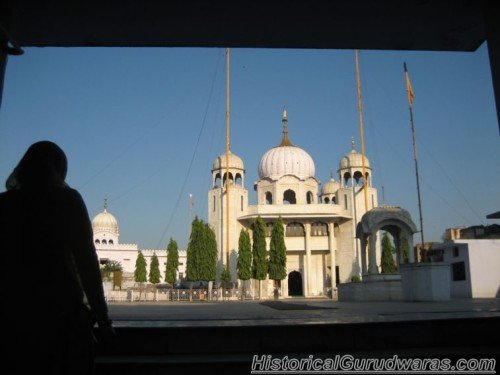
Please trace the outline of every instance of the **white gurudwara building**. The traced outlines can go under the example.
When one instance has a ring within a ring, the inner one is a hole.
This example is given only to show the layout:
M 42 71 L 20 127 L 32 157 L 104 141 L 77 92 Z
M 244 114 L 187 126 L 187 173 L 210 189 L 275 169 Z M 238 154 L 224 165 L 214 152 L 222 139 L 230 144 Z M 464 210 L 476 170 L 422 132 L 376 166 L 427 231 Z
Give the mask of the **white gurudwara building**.
M 119 243 L 119 229 L 117 220 L 107 209 L 107 204 L 105 199 L 104 210 L 93 218 L 92 223 L 94 242 L 99 260 L 100 264 L 104 264 L 110 261 L 116 261 L 122 264 L 124 280 L 128 280 L 128 284 L 133 283 L 133 278 L 137 256 L 140 250 L 145 258 L 147 263 L 147 269 L 149 274 L 149 267 L 153 254 L 157 255 L 159 262 L 162 283 L 165 279 L 167 255 L 166 249 L 139 249 L 138 244 L 123 244 Z M 179 256 L 178 279 L 182 279 L 185 275 L 186 263 L 186 250 L 179 250 Z
M 212 170 L 212 186 L 208 193 L 208 223 L 215 230 L 219 254 L 219 270 L 229 261 L 233 281 L 237 276 L 236 264 L 240 231 L 244 228 L 251 232 L 252 224 L 259 215 L 266 223 L 267 250 L 273 223 L 281 216 L 285 225 L 286 262 L 287 276 L 281 283 L 282 296 L 326 296 L 328 290 L 340 283 L 350 282 L 352 277 L 361 274 L 360 245 L 355 235 L 356 227 L 364 213 L 378 206 L 377 191 L 372 185 L 372 172 L 369 161 L 365 156 L 365 179 L 363 175 L 362 155 L 355 150 L 354 141 L 350 152 L 339 160 L 338 180 L 331 179 L 322 186 L 316 175 L 314 160 L 306 151 L 295 145 L 289 140 L 287 112 L 283 111 L 283 132 L 281 143 L 264 153 L 258 166 L 259 180 L 253 185 L 257 195 L 257 205 L 250 205 L 245 184 L 245 167 L 242 159 L 234 154 L 229 154 L 228 176 L 226 170 L 226 154 L 219 156 L 214 162 Z M 264 284 L 264 293 L 270 296 L 273 290 L 272 279 Z M 227 214 L 225 185 L 229 182 L 229 215 Z M 376 255 L 377 266 L 380 266 L 380 247 L 377 243 Z M 362 188 L 365 180 L 367 184 L 367 208 Z M 226 243 L 228 233 L 230 251 L 227 255 Z M 226 227 L 229 220 L 229 233 Z

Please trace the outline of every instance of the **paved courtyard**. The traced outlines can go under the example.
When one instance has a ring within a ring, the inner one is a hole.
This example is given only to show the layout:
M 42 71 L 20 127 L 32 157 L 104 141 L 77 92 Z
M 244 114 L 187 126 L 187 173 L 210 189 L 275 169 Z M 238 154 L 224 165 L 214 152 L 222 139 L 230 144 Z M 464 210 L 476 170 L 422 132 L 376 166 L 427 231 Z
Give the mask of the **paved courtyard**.
M 249 301 L 201 302 L 109 302 L 110 315 L 116 327 L 173 326 L 222 326 L 235 325 L 318 324 L 397 321 L 406 320 L 439 319 L 479 317 L 500 317 L 500 298 L 494 299 L 460 299 L 443 302 L 341 302 L 323 299 L 288 299 L 277 301 Z

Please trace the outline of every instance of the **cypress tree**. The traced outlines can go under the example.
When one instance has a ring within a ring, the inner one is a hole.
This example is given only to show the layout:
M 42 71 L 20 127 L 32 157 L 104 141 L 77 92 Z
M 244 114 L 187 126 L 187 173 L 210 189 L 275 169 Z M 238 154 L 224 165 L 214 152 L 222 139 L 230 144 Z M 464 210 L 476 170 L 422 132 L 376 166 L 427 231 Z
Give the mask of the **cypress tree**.
M 199 280 L 208 281 L 215 281 L 217 276 L 217 246 L 215 233 L 211 227 L 208 224 L 201 221 L 201 226 L 203 242 L 200 248 L 200 259 Z
M 231 281 L 231 275 L 229 267 L 229 265 L 226 265 L 223 269 L 221 275 L 221 282 L 223 283 L 224 287 L 228 287 L 228 285 Z
M 389 274 L 396 272 L 396 266 L 394 262 L 393 256 L 394 248 L 386 231 L 382 239 L 382 248 L 381 263 L 382 273 Z
M 134 274 L 134 278 L 135 282 L 140 282 L 138 283 L 146 282 L 147 280 L 147 264 L 145 259 L 141 251 L 139 251 L 138 254 L 136 261 Z
M 237 262 L 238 278 L 241 280 L 249 280 L 252 276 L 252 257 L 250 239 L 249 232 L 245 229 L 241 229 L 239 238 L 238 255 Z
M 267 255 L 265 235 L 265 225 L 261 217 L 259 215 L 253 225 L 253 234 L 252 257 L 252 278 L 258 280 L 259 280 L 259 298 L 261 298 L 261 281 L 266 279 L 268 271 Z
M 238 249 L 237 268 L 237 275 L 239 279 L 243 281 L 242 284 L 242 291 L 241 298 L 244 299 L 246 295 L 246 281 L 252 277 L 252 257 L 250 239 L 249 233 L 246 229 L 242 229 L 240 232 Z
M 271 236 L 269 256 L 269 278 L 276 281 L 274 282 L 277 284 L 287 276 L 286 271 L 286 247 L 284 237 L 283 221 L 281 215 L 274 225 L 272 231 Z
M 173 285 L 176 280 L 178 267 L 179 263 L 178 246 L 176 241 L 170 238 L 167 248 L 167 260 L 165 276 L 165 281 Z
M 158 284 L 159 283 L 161 278 L 159 266 L 159 261 L 157 256 L 155 252 L 154 252 L 151 260 L 149 276 L 149 281 L 154 284 Z
M 186 280 L 190 281 L 194 281 L 199 280 L 199 270 L 198 270 L 200 262 L 199 256 L 200 254 L 200 247 L 203 241 L 203 228 L 201 222 L 196 216 L 192 223 L 191 232 L 187 250 L 186 275 Z

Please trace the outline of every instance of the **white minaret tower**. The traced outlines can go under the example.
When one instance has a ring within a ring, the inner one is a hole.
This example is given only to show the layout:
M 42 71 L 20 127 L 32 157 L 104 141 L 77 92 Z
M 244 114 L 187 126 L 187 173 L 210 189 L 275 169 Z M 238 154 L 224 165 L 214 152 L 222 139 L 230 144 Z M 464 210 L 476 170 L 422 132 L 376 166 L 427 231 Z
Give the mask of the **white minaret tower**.
M 233 281 L 237 281 L 237 275 L 236 264 L 239 238 L 240 232 L 243 227 L 238 221 L 238 217 L 245 215 L 248 205 L 248 190 L 244 187 L 245 175 L 245 171 L 242 159 L 230 152 L 228 168 L 226 168 L 226 154 L 222 154 L 214 160 L 212 171 L 212 187 L 208 193 L 208 223 L 215 230 L 219 256 L 218 269 L 219 275 L 222 269 L 222 266 L 227 264 L 226 240 L 228 235 L 227 228 L 229 228 L 229 255 L 230 269 Z M 229 211 L 227 208 L 226 184 L 230 184 L 229 195 Z

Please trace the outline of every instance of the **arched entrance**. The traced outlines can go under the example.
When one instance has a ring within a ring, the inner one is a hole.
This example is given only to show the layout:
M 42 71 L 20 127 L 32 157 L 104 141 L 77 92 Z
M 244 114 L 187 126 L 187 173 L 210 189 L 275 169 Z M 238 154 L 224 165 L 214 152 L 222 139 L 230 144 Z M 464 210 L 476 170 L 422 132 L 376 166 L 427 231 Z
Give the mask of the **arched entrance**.
M 383 230 L 391 234 L 394 240 L 397 258 L 396 262 L 398 270 L 400 264 L 404 261 L 402 251 L 402 242 L 405 241 L 407 245 L 409 254 L 407 254 L 409 263 L 415 263 L 412 236 L 417 230 L 408 212 L 400 207 L 383 205 L 372 209 L 364 214 L 357 226 L 356 231 L 356 237 L 360 239 L 361 245 L 361 262 L 362 274 L 367 281 L 373 275 L 377 275 L 379 272 L 377 265 L 376 252 L 377 234 L 379 230 Z
M 299 296 L 303 295 L 303 292 L 302 277 L 301 273 L 297 271 L 293 271 L 289 273 L 288 278 L 288 295 L 291 296 Z

